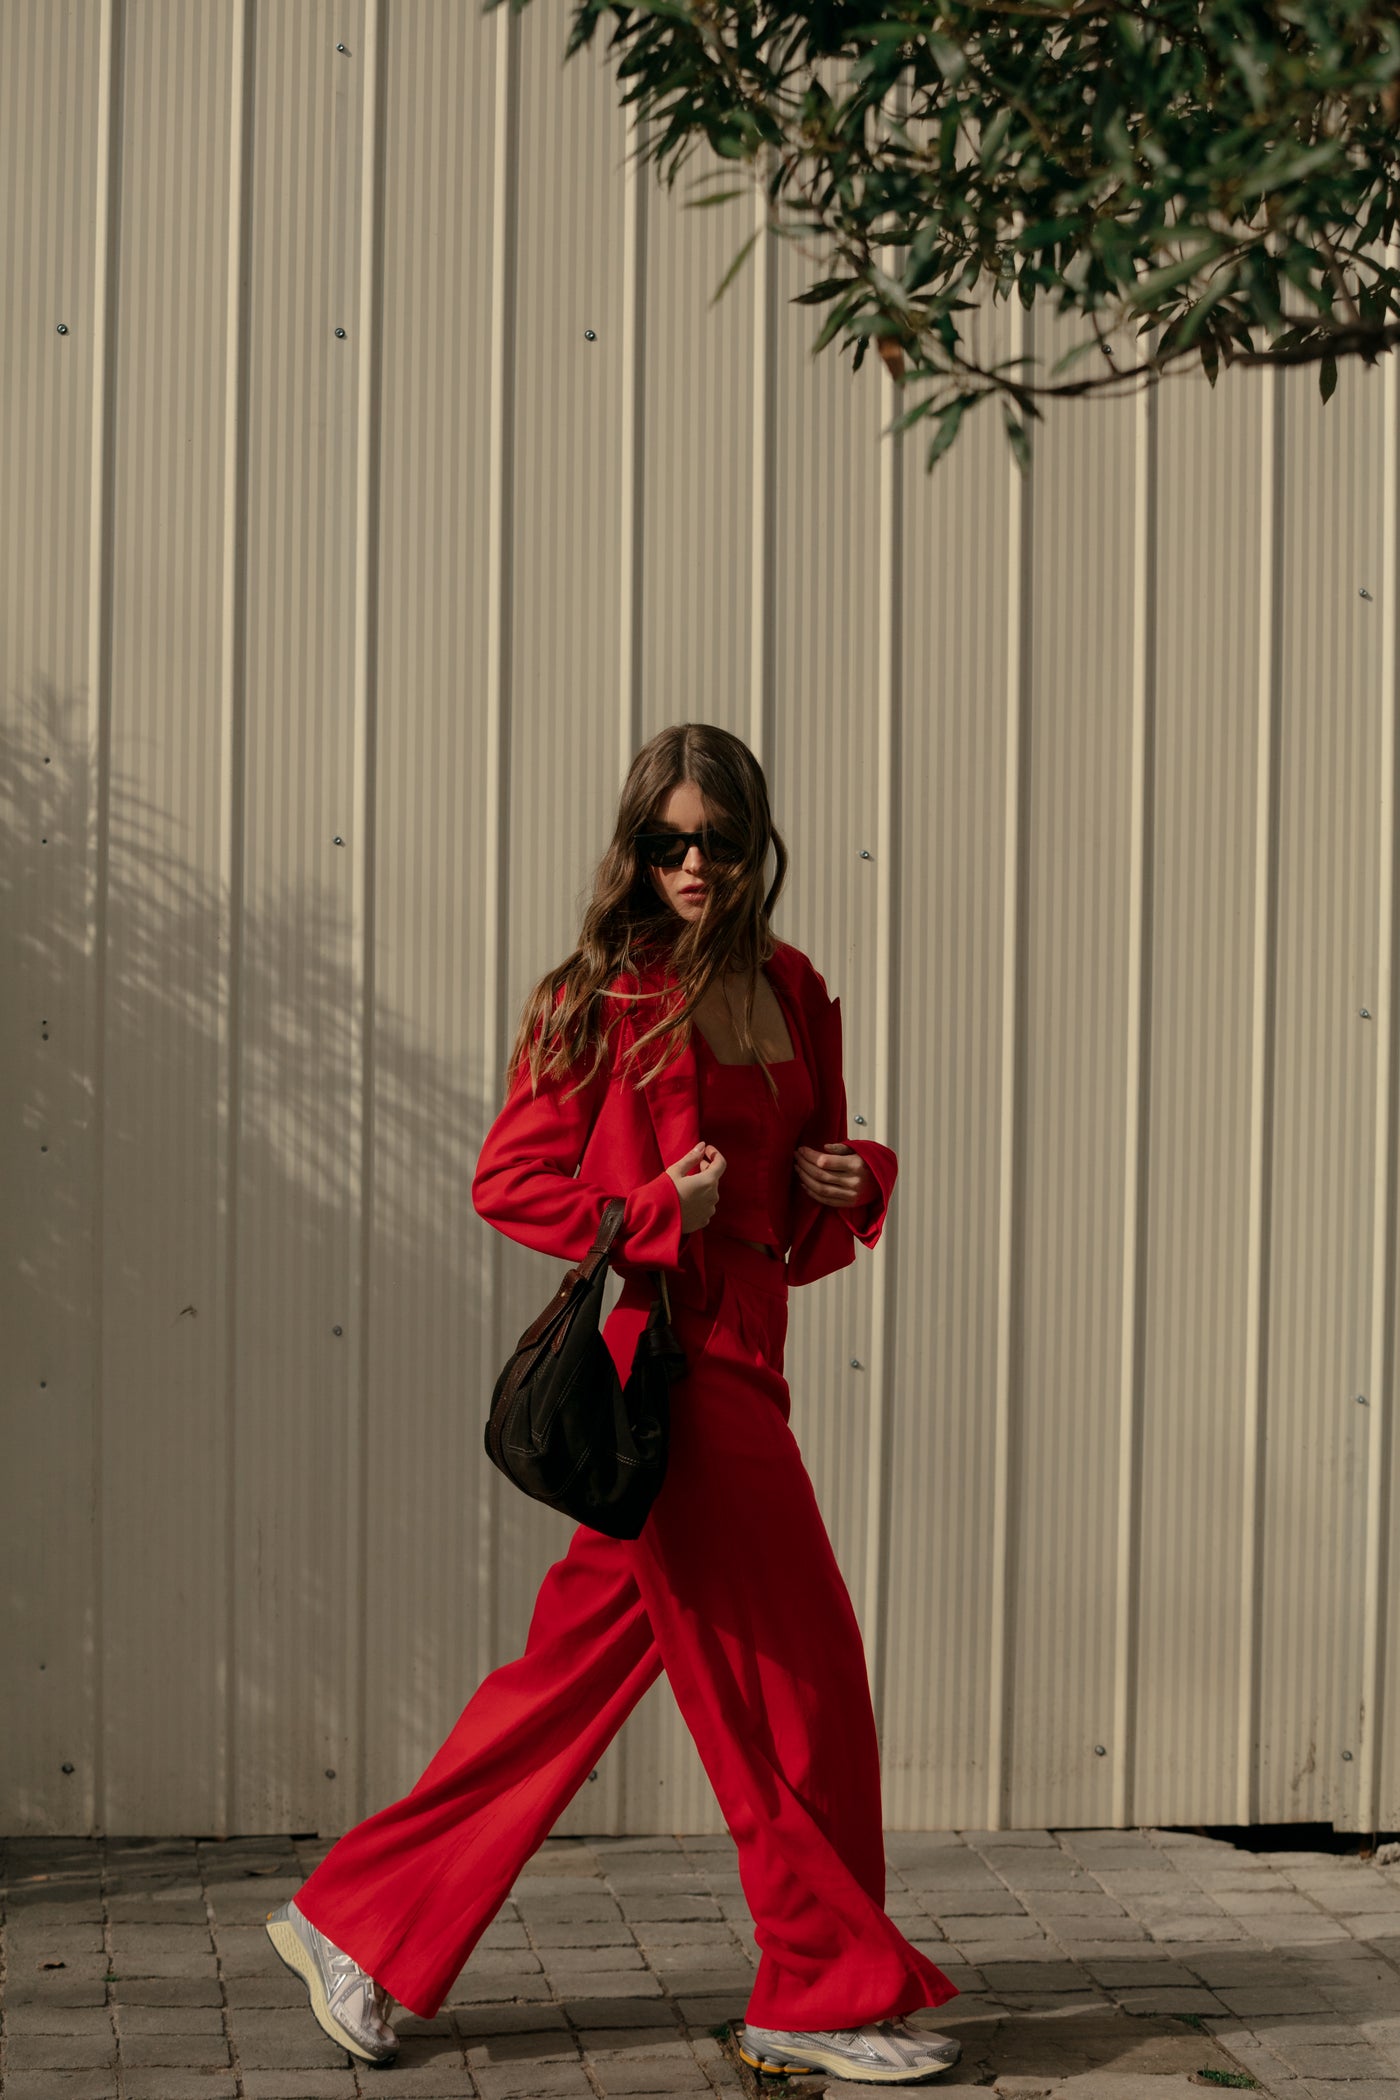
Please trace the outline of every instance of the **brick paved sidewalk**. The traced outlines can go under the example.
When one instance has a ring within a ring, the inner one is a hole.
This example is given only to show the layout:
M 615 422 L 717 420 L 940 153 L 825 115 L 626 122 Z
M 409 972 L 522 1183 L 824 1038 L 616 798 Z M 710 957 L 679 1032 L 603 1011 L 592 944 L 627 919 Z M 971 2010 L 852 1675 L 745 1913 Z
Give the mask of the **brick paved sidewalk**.
M 261 1927 L 266 1911 L 293 1893 L 325 1847 L 289 1841 L 12 1841 L 5 1847 L 4 2012 L 0 2082 L 6 2100 L 462 2100 L 697 2100 L 758 2091 L 724 2030 L 742 2017 L 755 1955 L 730 1839 L 550 1840 L 532 1861 L 434 2022 L 396 2015 L 403 2051 L 391 2069 L 358 2069 L 319 2032 L 298 1982 L 275 1960 Z M 1400 1869 L 1325 1852 L 1252 1852 L 1183 1832 L 1149 1830 L 890 1835 L 889 1910 L 955 1980 L 963 1995 L 919 2021 L 960 2035 L 964 2059 L 935 2086 L 976 2085 L 1015 2100 L 1166 2100 L 1248 2074 L 1270 2100 L 1400 2100 Z M 878 2090 L 816 2078 L 761 2083 L 771 2095 Z

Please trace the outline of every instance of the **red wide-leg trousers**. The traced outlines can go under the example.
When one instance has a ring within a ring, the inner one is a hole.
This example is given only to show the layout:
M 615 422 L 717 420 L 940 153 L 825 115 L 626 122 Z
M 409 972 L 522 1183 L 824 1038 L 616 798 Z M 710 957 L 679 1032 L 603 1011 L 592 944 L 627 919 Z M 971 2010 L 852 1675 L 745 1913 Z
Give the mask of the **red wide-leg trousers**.
M 296 1896 L 303 1914 L 412 2013 L 433 2015 L 518 1876 L 645 1690 L 664 1668 L 734 1839 L 761 1956 L 746 2015 L 757 2026 L 809 2030 L 858 2025 L 945 2002 L 957 1988 L 887 1917 L 878 1748 L 859 1627 L 789 1421 L 790 1393 L 782 1373 L 788 1293 L 785 1264 L 738 1240 L 707 1235 L 705 1302 L 686 1305 L 672 1292 L 672 1324 L 690 1367 L 673 1389 L 668 1474 L 639 1540 L 617 1541 L 579 1525 L 565 1554 L 543 1577 L 523 1654 L 485 1678 L 412 1791 L 345 1834 Z M 651 1299 L 650 1278 L 628 1278 L 602 1332 L 624 1376 Z

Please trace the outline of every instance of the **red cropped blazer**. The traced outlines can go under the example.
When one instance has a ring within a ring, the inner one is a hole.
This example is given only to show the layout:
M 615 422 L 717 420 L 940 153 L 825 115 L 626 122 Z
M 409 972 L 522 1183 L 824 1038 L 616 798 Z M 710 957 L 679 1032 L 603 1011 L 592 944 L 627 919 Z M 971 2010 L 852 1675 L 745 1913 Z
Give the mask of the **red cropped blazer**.
M 608 1259 L 622 1275 L 657 1267 L 686 1273 L 704 1290 L 703 1228 L 682 1234 L 679 1190 L 666 1170 L 701 1139 L 696 1052 L 690 1043 L 644 1088 L 618 1069 L 619 1055 L 662 1009 L 656 1000 L 645 1002 L 638 1027 L 627 992 L 666 986 L 664 974 L 641 979 L 618 976 L 612 988 L 625 994 L 611 1061 L 604 1060 L 592 1084 L 566 1098 L 567 1081 L 547 1077 L 532 1097 L 527 1060 L 520 1059 L 505 1100 L 482 1145 L 470 1192 L 477 1213 L 513 1240 L 571 1263 L 588 1253 L 609 1197 L 625 1198 L 624 1222 Z M 873 1249 L 880 1237 L 898 1170 L 894 1150 L 878 1141 L 848 1137 L 839 1003 L 804 952 L 782 941 L 764 968 L 813 1080 L 816 1103 L 796 1142 L 818 1147 L 842 1139 L 867 1162 L 878 1185 L 878 1195 L 856 1211 L 819 1204 L 797 1183 L 793 1190 L 789 1284 L 809 1283 L 854 1261 L 854 1240 Z

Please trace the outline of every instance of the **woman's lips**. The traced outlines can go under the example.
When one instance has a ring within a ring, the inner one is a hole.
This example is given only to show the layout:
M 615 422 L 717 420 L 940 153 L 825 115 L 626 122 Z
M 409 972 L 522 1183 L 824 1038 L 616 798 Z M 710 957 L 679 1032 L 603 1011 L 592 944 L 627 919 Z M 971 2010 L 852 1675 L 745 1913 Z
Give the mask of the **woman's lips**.
M 689 897 L 703 897 L 706 893 L 704 886 L 693 886 L 685 888 L 681 891 L 682 896 Z

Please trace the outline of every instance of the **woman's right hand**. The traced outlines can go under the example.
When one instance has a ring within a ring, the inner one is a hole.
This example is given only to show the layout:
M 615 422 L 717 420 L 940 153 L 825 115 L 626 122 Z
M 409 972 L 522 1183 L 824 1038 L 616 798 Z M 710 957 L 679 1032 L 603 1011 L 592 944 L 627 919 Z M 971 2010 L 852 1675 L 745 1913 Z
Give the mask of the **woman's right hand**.
M 686 1233 L 704 1227 L 714 1214 L 718 1200 L 718 1183 L 726 1168 L 726 1161 L 714 1147 L 702 1141 L 696 1144 L 678 1161 L 665 1170 L 676 1183 L 680 1194 L 682 1232 Z

